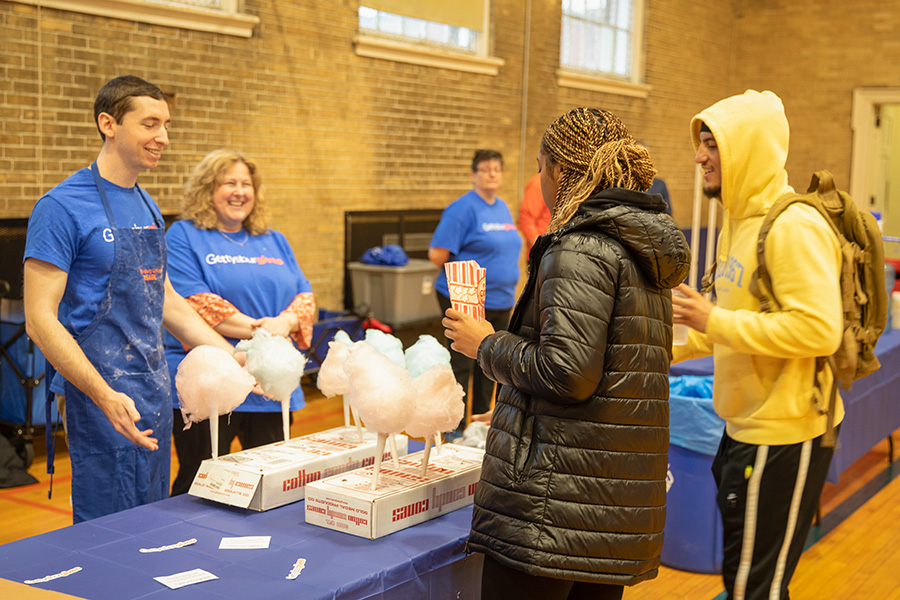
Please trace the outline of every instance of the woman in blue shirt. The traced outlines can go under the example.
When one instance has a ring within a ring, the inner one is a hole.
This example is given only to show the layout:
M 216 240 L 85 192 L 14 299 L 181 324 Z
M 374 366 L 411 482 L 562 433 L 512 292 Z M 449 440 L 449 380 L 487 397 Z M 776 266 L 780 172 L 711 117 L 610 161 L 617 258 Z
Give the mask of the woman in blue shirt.
M 435 284 L 438 301 L 443 312 L 451 307 L 447 279 L 443 267 L 446 262 L 475 260 L 486 272 L 485 318 L 496 328 L 504 329 L 508 326 L 510 313 L 516 299 L 516 288 L 520 274 L 519 263 L 522 241 L 508 206 L 497 194 L 503 180 L 503 157 L 496 150 L 476 150 L 471 164 L 473 189 L 456 200 L 445 209 L 431 241 L 427 257 L 441 269 Z M 469 389 L 469 378 L 472 377 L 472 415 L 486 413 L 489 409 L 495 383 L 486 378 L 481 369 L 475 368 L 475 361 L 455 351 L 451 351 L 451 365 L 458 381 L 465 391 Z M 461 432 L 464 420 L 456 434 Z
M 260 174 L 254 161 L 234 151 L 222 149 L 209 153 L 193 171 L 186 184 L 181 220 L 173 224 L 167 233 L 169 276 L 174 286 L 209 324 L 233 344 L 251 337 L 255 328 L 262 327 L 273 334 L 291 338 L 300 349 L 309 348 L 316 307 L 310 284 L 297 263 L 294 253 L 284 235 L 268 228 Z M 283 440 L 280 403 L 251 393 L 234 414 L 219 416 L 219 455 L 227 454 L 235 435 L 245 449 Z M 187 492 L 203 459 L 211 457 L 208 420 L 185 430 L 176 404 L 174 439 L 180 470 L 173 484 L 172 495 Z M 172 379 L 187 351 L 172 336 L 166 335 L 166 354 Z M 304 407 L 302 388 L 298 387 L 291 398 L 290 411 Z

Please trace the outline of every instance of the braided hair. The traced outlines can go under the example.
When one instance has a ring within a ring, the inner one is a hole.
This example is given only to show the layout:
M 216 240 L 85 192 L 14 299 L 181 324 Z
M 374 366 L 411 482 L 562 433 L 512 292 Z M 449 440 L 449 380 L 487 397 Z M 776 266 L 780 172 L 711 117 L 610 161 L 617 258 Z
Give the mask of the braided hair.
M 647 191 L 651 186 L 656 170 L 653 166 L 646 148 L 639 146 L 620 119 L 612 113 L 599 109 L 580 107 L 572 110 L 556 119 L 545 132 L 541 144 L 548 165 L 560 164 L 561 168 L 558 187 L 548 232 L 556 231 L 572 217 L 580 205 L 596 191 L 616 187 L 639 191 Z

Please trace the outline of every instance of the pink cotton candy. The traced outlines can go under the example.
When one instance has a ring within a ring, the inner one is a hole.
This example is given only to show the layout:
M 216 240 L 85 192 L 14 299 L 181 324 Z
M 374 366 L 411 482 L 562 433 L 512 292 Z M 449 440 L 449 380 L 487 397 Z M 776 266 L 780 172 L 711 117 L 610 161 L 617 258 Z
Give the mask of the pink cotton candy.
M 199 422 L 208 418 L 211 412 L 218 415 L 230 413 L 244 401 L 255 384 L 254 378 L 241 367 L 228 352 L 214 346 L 202 345 L 191 350 L 178 366 L 175 379 L 175 384 L 180 406 L 185 418 L 193 422 Z
M 351 346 L 344 367 L 349 383 L 349 394 L 367 429 L 380 434 L 385 434 L 403 431 L 411 418 L 414 408 L 414 396 L 409 374 L 405 368 L 397 365 L 366 342 L 359 342 Z
M 350 353 L 350 345 L 344 342 L 335 340 L 330 342 L 328 352 L 318 372 L 316 380 L 318 389 L 327 397 L 347 394 L 349 389 L 349 379 L 344 369 L 345 363 Z
M 458 426 L 464 415 L 465 405 L 462 399 L 464 395 L 463 389 L 456 380 L 452 370 L 448 365 L 438 364 L 432 366 L 412 381 L 415 398 L 415 406 L 412 418 L 404 430 L 409 436 L 428 439 L 436 433 L 454 430 Z

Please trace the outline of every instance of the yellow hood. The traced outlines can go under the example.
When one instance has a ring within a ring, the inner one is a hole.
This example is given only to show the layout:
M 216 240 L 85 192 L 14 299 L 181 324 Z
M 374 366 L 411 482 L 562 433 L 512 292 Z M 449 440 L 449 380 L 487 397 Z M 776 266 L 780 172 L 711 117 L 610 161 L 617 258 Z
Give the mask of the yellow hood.
M 725 209 L 725 224 L 732 219 L 741 219 L 766 213 L 776 199 L 791 191 L 785 169 L 789 143 L 789 127 L 781 100 L 773 92 L 748 90 L 743 94 L 724 99 L 701 112 L 691 120 L 691 133 L 695 151 L 699 146 L 700 124 L 705 123 L 715 138 L 720 153 L 722 182 L 721 200 Z

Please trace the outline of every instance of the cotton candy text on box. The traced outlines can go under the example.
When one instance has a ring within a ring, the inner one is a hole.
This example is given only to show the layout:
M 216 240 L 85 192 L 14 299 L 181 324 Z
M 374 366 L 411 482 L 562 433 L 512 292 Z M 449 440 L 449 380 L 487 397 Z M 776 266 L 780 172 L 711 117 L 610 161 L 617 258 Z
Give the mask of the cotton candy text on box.
M 450 504 L 456 503 L 464 499 L 468 496 L 474 495 L 477 484 L 473 482 L 467 486 L 463 486 L 439 493 L 437 492 L 437 488 L 432 488 L 432 493 L 430 497 L 393 510 L 392 513 L 392 521 L 396 522 L 408 518 L 412 517 L 420 513 L 426 512 L 433 508 L 437 513 L 441 513 L 444 506 Z
M 320 470 L 308 472 L 304 469 L 299 470 L 297 475 L 284 480 L 282 484 L 282 491 L 288 491 L 302 487 L 311 482 L 359 468 L 368 467 L 374 465 L 375 457 L 366 457 L 361 460 L 344 463 Z M 383 460 L 387 461 L 391 459 L 390 451 L 383 454 Z

